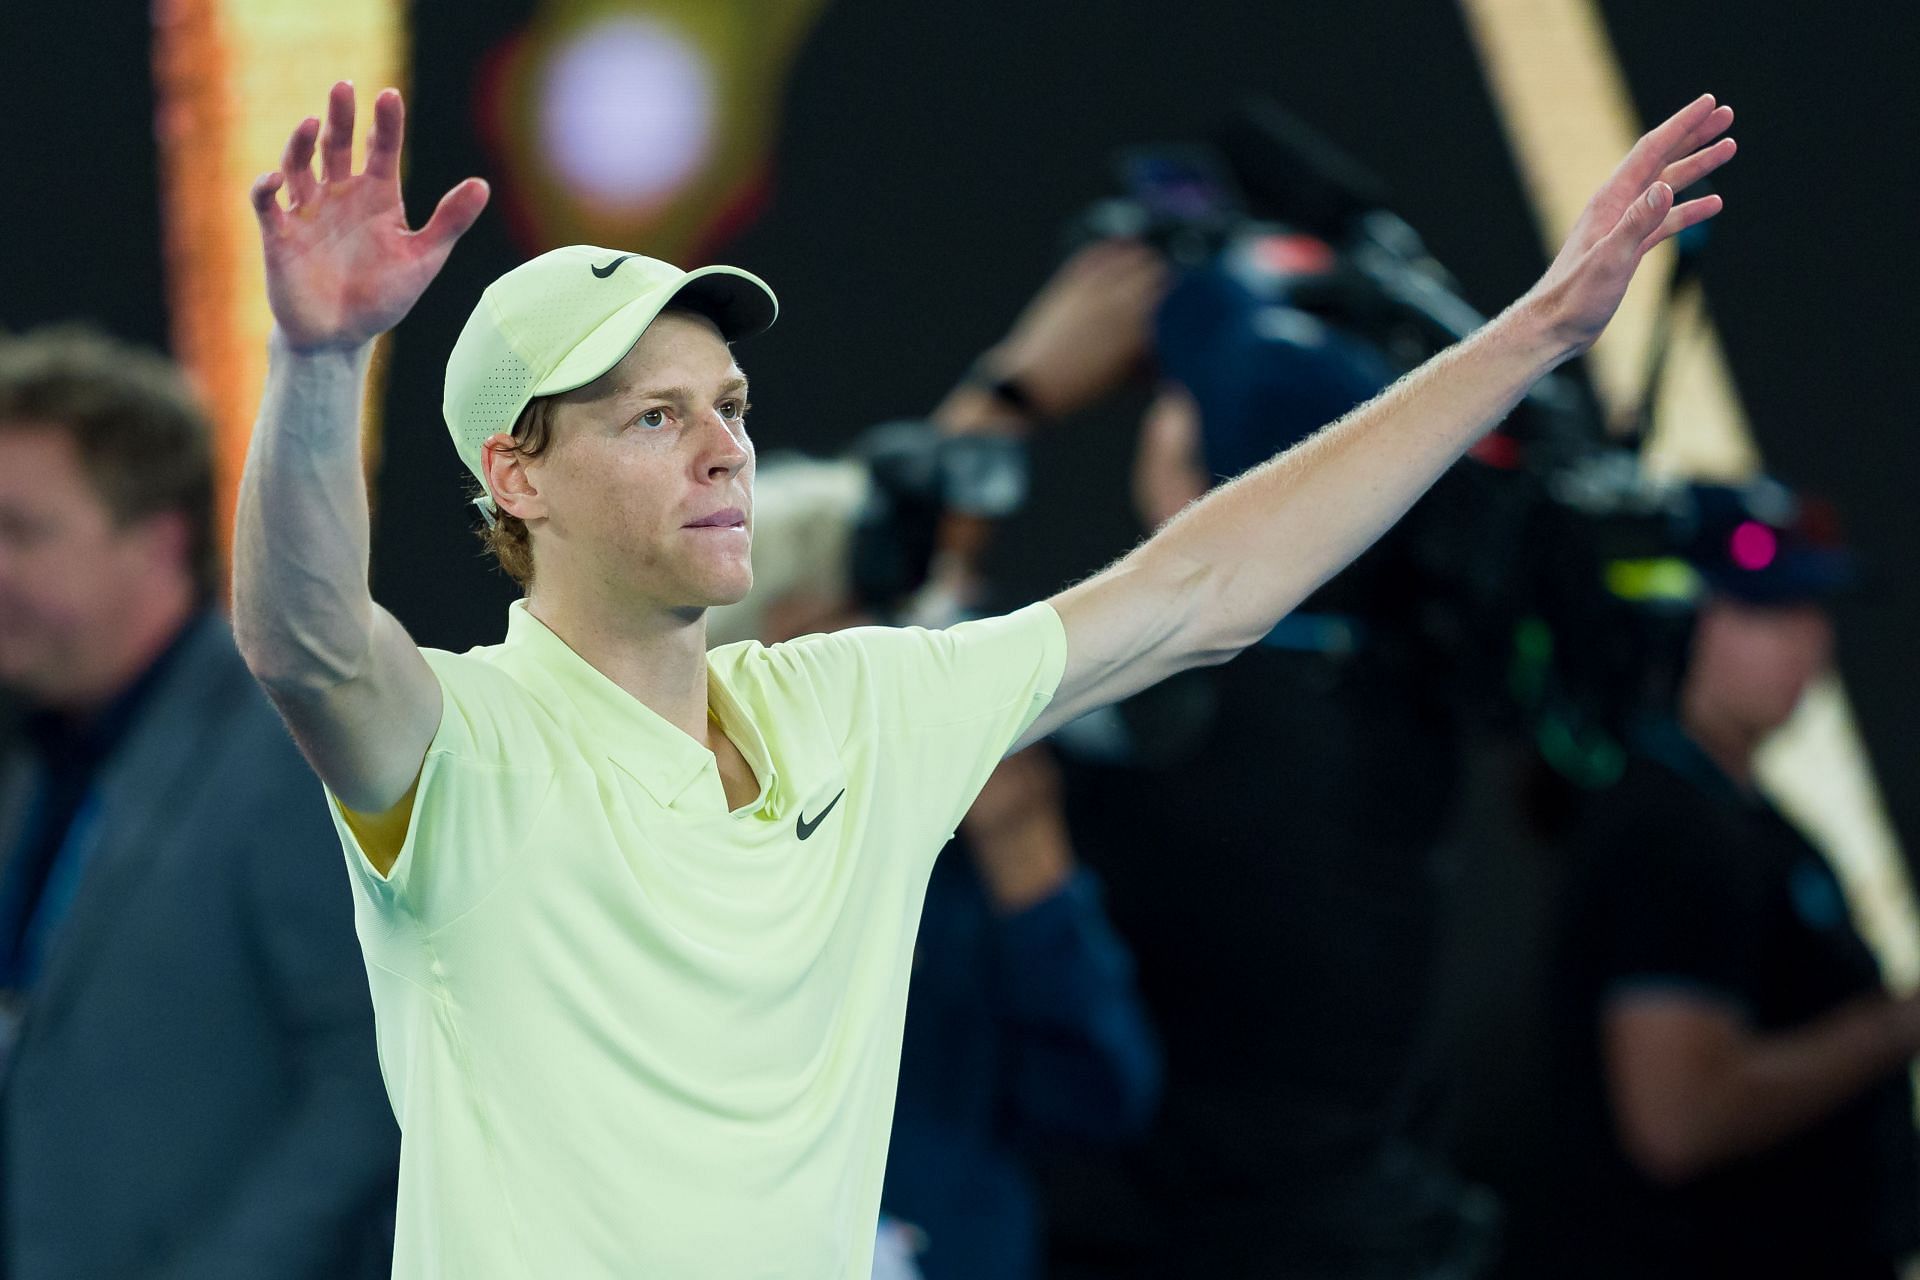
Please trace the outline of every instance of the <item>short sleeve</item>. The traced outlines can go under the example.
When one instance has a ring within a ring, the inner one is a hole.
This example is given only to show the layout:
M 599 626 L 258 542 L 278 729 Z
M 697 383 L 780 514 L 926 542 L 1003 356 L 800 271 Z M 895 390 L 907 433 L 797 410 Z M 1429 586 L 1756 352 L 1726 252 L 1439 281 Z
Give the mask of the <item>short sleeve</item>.
M 553 779 L 552 731 L 545 714 L 515 680 L 483 659 L 424 648 L 421 652 L 442 687 L 442 718 L 425 756 L 405 837 L 391 870 L 383 877 L 367 859 L 335 796 L 329 795 L 329 806 L 364 912 L 404 919 L 409 932 L 443 927 L 472 907 L 493 887 L 508 859 L 524 842 Z
M 756 652 L 782 682 L 805 680 L 845 755 L 867 753 L 893 793 L 910 802 L 935 849 L 951 833 L 995 766 L 1049 703 L 1065 669 L 1065 628 L 1052 607 L 1042 602 L 1005 615 L 965 622 L 946 629 L 867 627 L 808 637 Z
M 1587 927 L 1579 939 L 1603 1003 L 1634 994 L 1662 992 L 1690 994 L 1750 1012 L 1756 992 L 1759 941 L 1764 925 L 1764 899 L 1750 850 L 1726 847 L 1717 824 L 1679 821 L 1673 813 L 1656 822 L 1629 812 L 1625 820 L 1596 828 L 1586 854 Z

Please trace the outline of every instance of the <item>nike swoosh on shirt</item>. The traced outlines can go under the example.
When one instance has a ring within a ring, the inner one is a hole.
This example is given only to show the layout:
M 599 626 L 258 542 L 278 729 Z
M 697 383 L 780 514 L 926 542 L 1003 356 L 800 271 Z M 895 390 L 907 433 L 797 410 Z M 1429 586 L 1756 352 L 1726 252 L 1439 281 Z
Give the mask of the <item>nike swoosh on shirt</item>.
M 808 821 L 802 813 L 796 815 L 796 834 L 799 840 L 804 841 L 808 839 L 833 809 L 845 794 L 845 787 L 812 821 Z

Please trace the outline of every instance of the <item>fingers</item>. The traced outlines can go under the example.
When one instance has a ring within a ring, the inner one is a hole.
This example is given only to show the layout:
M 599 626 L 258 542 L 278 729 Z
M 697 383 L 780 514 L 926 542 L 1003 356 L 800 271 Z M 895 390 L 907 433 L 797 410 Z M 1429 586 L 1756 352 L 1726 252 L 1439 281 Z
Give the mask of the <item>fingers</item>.
M 1662 167 L 1670 161 L 1672 154 L 1688 146 L 1694 135 L 1718 108 L 1712 94 L 1702 94 L 1644 135 L 1634 149 L 1637 153 L 1644 147 L 1648 152 L 1658 156 Z
M 1734 112 L 1730 106 L 1720 105 L 1707 115 L 1689 135 L 1680 148 L 1684 151 L 1697 150 L 1724 133 L 1733 124 Z
M 1622 171 L 1636 188 L 1650 182 L 1669 165 L 1704 146 L 1730 127 L 1733 117 L 1731 108 L 1717 105 L 1712 95 L 1703 94 L 1640 138 L 1623 163 Z
M 1685 190 L 1725 164 L 1735 155 L 1737 145 L 1732 138 L 1722 138 L 1720 141 L 1669 165 L 1660 175 L 1660 179 L 1677 191 Z
M 322 177 L 326 181 L 341 181 L 351 176 L 352 149 L 355 107 L 353 85 L 343 80 L 333 86 L 329 95 L 325 129 L 321 136 Z
M 308 117 L 297 126 L 290 138 L 282 157 L 281 168 L 289 201 L 295 207 L 312 201 L 317 191 L 317 186 L 311 167 L 316 142 L 320 129 L 320 121 L 314 117 Z
M 457 185 L 443 196 L 427 223 L 414 234 L 429 245 L 430 249 L 446 249 L 472 226 L 484 209 L 489 197 L 489 187 L 483 179 L 470 178 Z
M 1714 216 L 1723 209 L 1723 200 L 1717 195 L 1711 195 L 1680 204 L 1668 211 L 1658 227 L 1643 240 L 1640 249 L 1643 253 L 1662 241 Z
M 387 88 L 376 97 L 374 105 L 374 126 L 368 141 L 365 170 L 368 176 L 382 180 L 397 180 L 404 135 L 404 104 L 398 89 Z
M 278 171 L 271 171 L 262 175 L 253 183 L 249 193 L 249 199 L 264 232 L 271 232 L 278 227 L 281 219 L 285 216 L 276 199 L 276 195 L 284 183 L 284 175 Z
M 1144 315 L 1155 305 L 1167 290 L 1170 274 L 1165 263 L 1158 254 L 1143 250 L 1140 255 L 1124 264 L 1124 271 L 1116 281 L 1116 290 L 1129 312 L 1138 311 Z
M 1615 252 L 1635 259 L 1656 241 L 1654 237 L 1673 204 L 1673 189 L 1663 182 L 1657 182 L 1630 204 L 1606 240 Z

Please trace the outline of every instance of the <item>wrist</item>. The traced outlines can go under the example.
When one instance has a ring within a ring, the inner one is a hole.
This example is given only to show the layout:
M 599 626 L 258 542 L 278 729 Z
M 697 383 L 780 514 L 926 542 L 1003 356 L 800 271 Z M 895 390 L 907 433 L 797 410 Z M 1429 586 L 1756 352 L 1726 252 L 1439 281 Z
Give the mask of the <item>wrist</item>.
M 1040 403 L 1033 390 L 1031 381 L 994 349 L 977 359 L 932 416 L 943 429 L 959 432 L 1025 432 L 1051 416 Z
M 975 361 L 962 381 L 982 392 L 1006 412 L 1031 423 L 1036 423 L 1052 416 L 1041 404 L 1034 389 L 1034 380 L 1029 371 L 997 350 L 990 350 Z
M 370 363 L 377 339 L 345 344 L 306 343 L 297 340 L 276 323 L 270 330 L 268 343 L 270 360 L 274 362 L 295 362 L 316 368 L 332 366 L 361 371 Z
M 1541 376 L 1584 352 L 1591 343 L 1563 320 L 1555 291 L 1542 283 L 1519 298 L 1486 327 L 1496 333 L 1502 344 L 1537 368 Z

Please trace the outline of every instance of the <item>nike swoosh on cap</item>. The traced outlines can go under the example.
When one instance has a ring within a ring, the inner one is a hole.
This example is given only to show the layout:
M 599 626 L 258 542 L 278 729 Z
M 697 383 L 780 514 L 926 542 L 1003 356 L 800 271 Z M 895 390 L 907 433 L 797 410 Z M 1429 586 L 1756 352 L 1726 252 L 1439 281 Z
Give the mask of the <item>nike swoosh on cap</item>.
M 631 254 L 626 254 L 618 257 L 603 266 L 594 266 L 590 268 L 595 276 L 603 279 L 610 277 L 613 273 L 623 262 L 637 255 Z

